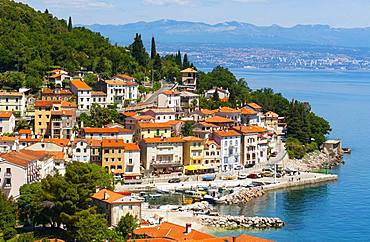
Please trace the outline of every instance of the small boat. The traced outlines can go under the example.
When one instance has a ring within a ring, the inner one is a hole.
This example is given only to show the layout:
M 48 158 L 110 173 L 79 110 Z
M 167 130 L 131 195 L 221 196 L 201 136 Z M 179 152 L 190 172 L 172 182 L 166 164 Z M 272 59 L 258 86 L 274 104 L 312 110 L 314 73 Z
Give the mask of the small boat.
M 145 200 L 145 198 L 137 195 L 131 195 L 131 198 L 144 202 Z
M 211 204 L 214 204 L 216 201 L 214 197 L 210 195 L 206 194 L 205 196 L 204 194 L 202 201 L 206 201 Z
M 156 192 L 159 193 L 165 194 L 170 193 L 170 190 L 169 190 L 162 188 L 156 188 Z
M 342 148 L 343 153 L 346 154 L 351 154 L 351 148 Z

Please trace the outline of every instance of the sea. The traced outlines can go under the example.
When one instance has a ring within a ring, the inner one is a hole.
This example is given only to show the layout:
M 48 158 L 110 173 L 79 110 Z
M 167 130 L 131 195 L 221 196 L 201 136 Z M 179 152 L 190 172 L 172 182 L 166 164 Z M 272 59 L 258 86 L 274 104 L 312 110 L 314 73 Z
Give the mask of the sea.
M 342 138 L 344 146 L 352 148 L 352 154 L 344 157 L 345 164 L 329 172 L 339 175 L 339 181 L 318 185 L 271 192 L 244 206 L 225 206 L 219 208 L 222 214 L 236 215 L 280 217 L 286 224 L 284 228 L 276 230 L 257 231 L 237 230 L 215 230 L 210 232 L 219 236 L 237 236 L 241 234 L 247 234 L 278 241 L 370 241 L 370 86 L 370 72 L 319 72 L 297 71 L 261 71 L 242 69 L 230 69 L 239 78 L 245 78 L 250 89 L 271 88 L 276 92 L 281 93 L 290 100 L 294 99 L 309 102 L 314 112 L 328 120 L 331 125 L 332 131 L 327 138 Z

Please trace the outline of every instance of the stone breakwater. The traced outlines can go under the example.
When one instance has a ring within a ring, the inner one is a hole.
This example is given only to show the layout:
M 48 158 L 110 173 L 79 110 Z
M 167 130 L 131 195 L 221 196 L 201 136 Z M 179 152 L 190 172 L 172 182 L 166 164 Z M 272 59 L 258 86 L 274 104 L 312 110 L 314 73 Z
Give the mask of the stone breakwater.
M 253 199 L 261 196 L 264 195 L 264 192 L 262 188 L 244 188 L 246 189 L 242 189 L 230 194 L 220 198 L 219 202 L 225 204 L 229 205 L 232 204 L 239 204 L 246 203 L 252 200 Z
M 304 158 L 300 159 L 291 159 L 287 161 L 286 165 L 292 168 L 296 169 L 300 171 L 311 171 L 317 169 L 328 168 L 326 167 L 331 168 L 339 165 L 343 163 L 342 155 L 339 155 L 334 157 L 330 157 L 326 154 L 322 153 L 318 151 L 314 151 L 316 152 L 308 153 Z
M 255 217 L 233 216 L 216 216 L 218 217 L 210 216 L 202 216 L 200 219 L 201 224 L 207 226 L 218 228 L 227 228 L 231 229 L 236 228 L 261 229 L 266 229 L 281 228 L 285 225 L 283 221 L 279 218 L 259 217 Z

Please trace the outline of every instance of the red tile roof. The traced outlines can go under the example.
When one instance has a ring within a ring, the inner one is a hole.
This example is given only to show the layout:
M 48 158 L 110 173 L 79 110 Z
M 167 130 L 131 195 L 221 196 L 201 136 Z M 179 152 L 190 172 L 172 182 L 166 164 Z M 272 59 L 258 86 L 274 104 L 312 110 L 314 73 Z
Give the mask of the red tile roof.
M 188 67 L 190 68 L 187 68 L 181 71 L 181 73 L 197 73 L 197 72 L 194 68 Z
M 248 107 L 249 106 L 253 108 L 259 110 L 257 109 L 261 109 L 263 108 L 259 105 L 255 103 L 248 103 Z
M 76 89 L 81 90 L 91 90 L 92 88 L 83 81 L 78 79 L 73 80 L 71 82 L 71 86 L 74 86 Z
M 14 151 L 4 154 L 0 155 L 0 157 L 9 162 L 23 167 L 27 167 L 28 164 L 33 161 L 37 160 L 41 160 L 51 155 L 47 153 L 48 152 L 25 150 L 24 149 L 19 151 Z
M 245 107 L 241 109 L 241 114 L 244 115 L 256 115 L 257 113 L 257 112 L 249 108 L 248 108 Z
M 71 110 L 60 110 L 58 111 L 52 111 L 51 114 L 56 116 L 60 116 L 71 117 L 73 116 L 73 111 Z
M 234 123 L 234 121 L 230 119 L 218 116 L 213 116 L 215 117 L 210 117 L 205 120 L 205 122 L 210 123 Z
M 9 119 L 12 115 L 12 112 L 10 111 L 0 111 L 0 118 L 7 119 L 5 118 Z
M 123 80 L 128 80 L 129 81 L 134 80 L 134 77 L 132 77 L 127 74 L 118 74 L 114 77 L 117 77 Z
M 20 134 L 32 134 L 32 130 L 28 129 L 21 129 L 17 132 Z
M 102 147 L 104 148 L 108 147 L 113 148 L 123 148 L 124 146 L 124 141 L 121 139 L 103 139 L 102 142 Z
M 242 133 L 262 133 L 267 132 L 267 129 L 264 128 L 259 126 L 235 126 L 237 127 L 232 127 L 236 130 L 241 132 Z
M 122 112 L 122 115 L 128 117 L 136 116 L 138 114 L 135 112 Z
M 172 137 L 166 138 L 157 137 L 153 138 L 144 138 L 143 141 L 145 143 L 179 143 L 184 142 L 183 138 L 179 137 Z
M 140 151 L 140 150 L 139 146 L 135 143 L 124 143 L 124 151 Z
M 69 143 L 70 140 L 69 139 L 51 138 L 46 138 L 45 137 L 44 142 L 49 143 L 53 143 L 63 147 L 66 147 Z
M 101 91 L 92 91 L 91 94 L 93 96 L 106 96 L 107 94 Z
M 84 133 L 133 133 L 133 131 L 128 129 L 120 128 L 116 127 L 106 128 L 97 128 L 85 127 L 87 128 L 83 128 Z
M 34 106 L 37 107 L 52 107 L 55 101 L 49 100 L 36 100 Z
M 228 107 L 221 107 L 218 111 L 218 112 L 229 113 L 240 113 L 240 110 L 238 110 Z
M 139 122 L 138 125 L 139 128 L 144 129 L 150 129 L 167 128 L 171 128 L 171 124 L 167 122 L 161 123 L 147 123 Z
M 230 129 L 231 130 L 223 130 L 215 131 L 214 134 L 221 137 L 227 137 L 236 136 L 240 136 L 242 135 L 238 132 L 234 130 Z
M 92 198 L 104 202 L 111 204 L 124 204 L 141 203 L 141 202 L 128 196 L 106 189 L 103 189 L 92 195 Z

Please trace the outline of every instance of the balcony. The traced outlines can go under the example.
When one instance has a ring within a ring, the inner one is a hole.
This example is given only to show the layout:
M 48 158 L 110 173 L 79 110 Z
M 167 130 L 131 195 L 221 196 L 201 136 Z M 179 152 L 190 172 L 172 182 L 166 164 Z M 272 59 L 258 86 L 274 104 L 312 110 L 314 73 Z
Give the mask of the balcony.
M 5 178 L 11 178 L 12 176 L 13 175 L 9 172 L 6 172 L 4 175 Z
M 8 184 L 4 184 L 3 189 L 11 189 L 12 186 L 11 183 L 6 183 Z

